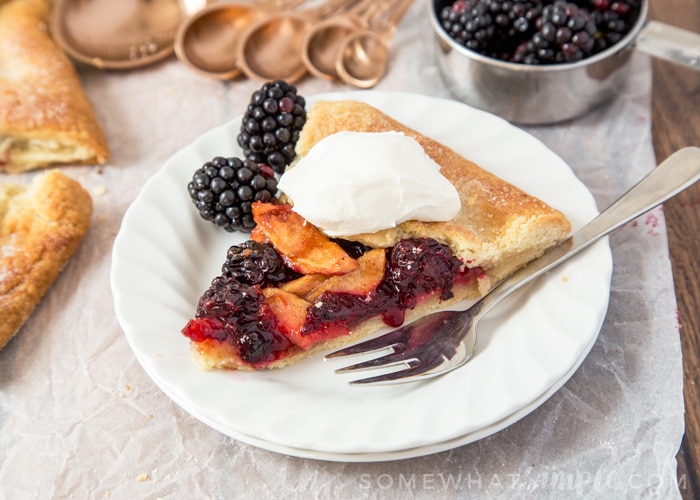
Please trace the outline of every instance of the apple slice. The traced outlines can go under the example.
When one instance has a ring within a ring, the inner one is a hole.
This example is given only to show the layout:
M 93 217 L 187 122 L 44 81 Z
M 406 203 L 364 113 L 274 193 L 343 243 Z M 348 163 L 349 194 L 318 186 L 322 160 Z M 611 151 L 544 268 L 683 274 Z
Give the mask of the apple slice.
M 250 239 L 259 243 L 269 243 L 269 241 L 267 237 L 264 232 L 260 229 L 260 226 L 255 226 L 251 232 L 251 234 Z
M 386 254 L 384 249 L 375 249 L 367 252 L 357 259 L 358 269 L 347 274 L 329 277 L 320 283 L 310 292 L 304 296 L 307 301 L 313 303 L 323 292 L 348 293 L 363 296 L 376 289 L 384 276 L 386 260 Z
M 294 339 L 299 336 L 301 329 L 305 322 L 307 311 L 311 304 L 298 296 L 276 287 L 270 287 L 261 289 L 266 302 L 277 319 L 280 332 L 288 338 L 292 342 L 296 343 Z
M 281 284 L 280 288 L 299 297 L 303 298 L 309 294 L 323 282 L 330 278 L 328 276 L 320 274 L 311 274 L 302 276 L 294 280 Z
M 268 239 L 284 259 L 287 266 L 302 274 L 341 275 L 358 269 L 358 263 L 337 244 L 333 242 L 317 228 L 295 213 L 288 204 L 276 205 L 270 203 L 254 202 L 252 208 L 253 215 L 257 224 L 256 233 L 256 238 L 264 237 Z
M 302 328 L 306 320 L 307 311 L 311 304 L 303 299 L 280 288 L 271 287 L 263 289 L 266 302 L 277 319 L 280 332 L 291 342 L 306 351 L 321 341 L 349 334 L 349 330 L 342 325 L 330 324 L 319 330 L 307 335 L 302 334 Z

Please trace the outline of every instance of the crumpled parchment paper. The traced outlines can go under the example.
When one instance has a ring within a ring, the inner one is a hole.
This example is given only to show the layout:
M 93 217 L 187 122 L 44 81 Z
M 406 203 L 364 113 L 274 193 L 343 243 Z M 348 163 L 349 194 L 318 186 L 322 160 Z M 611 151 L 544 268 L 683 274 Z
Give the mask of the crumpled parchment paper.
M 111 145 L 113 159 L 104 167 L 70 167 L 63 170 L 81 181 L 94 197 L 95 211 L 92 228 L 79 250 L 16 338 L 0 354 L 0 498 L 333 498 L 464 498 L 468 497 L 521 498 L 528 493 L 540 498 L 678 498 L 684 481 L 677 482 L 675 457 L 684 431 L 681 352 L 663 212 L 659 208 L 610 236 L 614 265 L 609 311 L 595 347 L 571 380 L 538 409 L 510 427 L 481 441 L 435 455 L 384 463 L 335 463 L 288 457 L 237 442 L 197 421 L 169 400 L 141 369 L 115 319 L 109 282 L 111 248 L 122 217 L 143 184 L 171 155 L 207 130 L 241 114 L 249 96 L 260 83 L 241 79 L 226 84 L 193 74 L 174 58 L 164 63 L 132 72 L 104 72 L 82 67 L 81 76 Z M 643 56 L 634 56 L 633 77 L 614 102 L 568 124 L 527 129 L 567 161 L 593 193 L 600 207 L 606 206 L 655 166 L 650 133 L 651 64 Z M 433 37 L 421 3 L 417 2 L 402 23 L 393 43 L 391 69 L 376 90 L 413 92 L 448 98 L 433 57 Z M 297 85 L 304 95 L 353 89 L 308 77 Z M 2 181 L 25 182 L 32 174 L 2 176 Z

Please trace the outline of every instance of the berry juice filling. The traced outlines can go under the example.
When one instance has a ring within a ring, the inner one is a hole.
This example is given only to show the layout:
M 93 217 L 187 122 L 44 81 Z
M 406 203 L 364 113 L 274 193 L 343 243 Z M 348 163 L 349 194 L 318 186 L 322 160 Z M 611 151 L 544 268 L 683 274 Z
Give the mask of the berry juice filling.
M 349 329 L 367 318 L 380 315 L 387 326 L 397 327 L 403 324 L 406 310 L 412 309 L 426 296 L 437 293 L 442 301 L 453 297 L 452 289 L 454 285 L 465 284 L 483 274 L 480 268 L 463 268 L 462 261 L 453 256 L 448 247 L 430 239 L 407 239 L 401 241 L 395 246 L 387 250 L 387 261 L 384 278 L 376 290 L 365 296 L 342 293 L 324 292 L 308 311 L 306 322 L 302 329 L 302 335 L 324 329 L 329 325 L 341 325 Z
M 212 340 L 229 343 L 236 347 L 237 352 L 242 360 L 254 366 L 264 366 L 278 359 L 294 345 L 278 330 L 276 319 L 265 302 L 260 287 L 256 285 L 251 286 L 241 283 L 234 278 L 224 276 L 220 276 L 214 279 L 210 287 L 199 300 L 195 318 L 189 321 L 181 333 L 195 342 L 204 342 Z
M 349 333 L 352 328 L 368 318 L 379 316 L 389 327 L 399 327 L 404 321 L 406 311 L 413 308 L 428 296 L 438 295 L 441 301 L 453 297 L 452 289 L 456 285 L 465 285 L 484 274 L 480 267 L 466 267 L 463 262 L 452 254 L 448 247 L 432 239 L 404 239 L 386 251 L 387 255 L 384 277 L 377 288 L 366 295 L 324 291 L 308 309 L 300 333 L 302 337 L 313 336 L 314 340 L 325 340 Z M 260 284 L 243 283 L 241 273 L 229 272 L 214 279 L 211 286 L 200 299 L 195 317 L 183 328 L 183 334 L 195 342 L 217 341 L 229 343 L 235 347 L 241 359 L 256 368 L 261 368 L 283 357 L 289 352 L 302 349 L 280 332 L 279 322 L 265 301 L 261 286 L 268 286 L 269 282 L 260 278 Z M 336 240 L 355 259 L 369 249 L 357 243 L 342 240 Z M 274 261 L 264 249 L 256 249 L 254 253 L 265 256 L 265 262 Z M 231 262 L 227 261 L 223 270 L 231 269 Z

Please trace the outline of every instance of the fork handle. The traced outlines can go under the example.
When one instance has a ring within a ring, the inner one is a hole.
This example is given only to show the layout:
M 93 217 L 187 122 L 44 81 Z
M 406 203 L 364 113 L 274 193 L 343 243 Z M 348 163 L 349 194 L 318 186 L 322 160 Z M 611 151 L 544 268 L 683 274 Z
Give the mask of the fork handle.
M 656 168 L 599 215 L 562 242 L 500 282 L 477 303 L 479 307 L 479 315 L 483 315 L 504 298 L 526 284 L 577 254 L 611 232 L 666 201 L 698 181 L 700 177 L 700 147 L 687 147 L 677 151 L 660 164 Z

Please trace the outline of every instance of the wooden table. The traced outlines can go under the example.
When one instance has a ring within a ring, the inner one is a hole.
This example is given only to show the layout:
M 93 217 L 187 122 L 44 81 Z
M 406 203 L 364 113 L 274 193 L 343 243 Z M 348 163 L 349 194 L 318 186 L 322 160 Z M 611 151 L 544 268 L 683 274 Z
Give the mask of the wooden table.
M 684 389 L 686 409 L 686 432 L 678 458 L 678 476 L 683 498 L 688 499 L 700 498 L 700 256 L 700 182 L 664 205 L 678 306 L 684 362 Z M 700 72 L 678 66 L 656 59 L 653 63 L 654 74 L 652 107 L 653 111 L 652 132 L 657 159 L 661 161 L 675 150 L 685 146 L 700 146 Z M 700 2 L 696 0 L 650 0 L 650 18 L 700 33 Z

